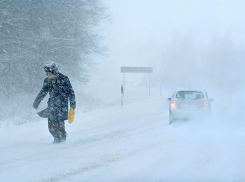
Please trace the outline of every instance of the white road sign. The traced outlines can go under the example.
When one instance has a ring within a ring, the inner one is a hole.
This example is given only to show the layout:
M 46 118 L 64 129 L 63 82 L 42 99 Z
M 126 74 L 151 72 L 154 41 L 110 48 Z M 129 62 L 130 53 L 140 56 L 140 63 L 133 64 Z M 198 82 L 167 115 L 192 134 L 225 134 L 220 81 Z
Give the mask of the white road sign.
M 151 67 L 121 67 L 121 73 L 151 73 L 153 72 L 153 68 Z

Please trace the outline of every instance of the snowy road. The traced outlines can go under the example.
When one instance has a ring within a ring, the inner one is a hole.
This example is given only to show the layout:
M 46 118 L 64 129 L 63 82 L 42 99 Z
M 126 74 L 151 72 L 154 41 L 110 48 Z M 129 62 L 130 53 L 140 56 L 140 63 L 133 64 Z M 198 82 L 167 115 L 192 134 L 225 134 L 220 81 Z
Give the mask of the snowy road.
M 77 112 L 74 123 L 70 124 L 65 123 L 68 134 L 67 142 L 59 144 L 52 144 L 52 138 L 48 131 L 46 120 L 20 125 L 8 125 L 0 127 L 0 181 L 35 181 L 39 182 L 58 181 L 152 181 L 245 181 L 245 143 L 244 124 L 235 126 L 226 120 L 221 122 L 217 117 L 205 122 L 197 121 L 178 122 L 168 126 L 168 103 L 165 98 L 155 97 L 119 106 L 115 106 L 86 113 L 81 113 Z

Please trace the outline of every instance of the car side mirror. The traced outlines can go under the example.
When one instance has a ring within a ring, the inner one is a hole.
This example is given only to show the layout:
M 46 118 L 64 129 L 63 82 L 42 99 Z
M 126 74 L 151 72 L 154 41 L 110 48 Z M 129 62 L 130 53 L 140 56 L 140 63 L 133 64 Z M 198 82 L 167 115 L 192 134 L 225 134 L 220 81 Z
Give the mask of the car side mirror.
M 213 102 L 214 100 L 215 99 L 210 99 L 210 102 Z
M 168 101 L 171 101 L 171 98 L 168 98 Z

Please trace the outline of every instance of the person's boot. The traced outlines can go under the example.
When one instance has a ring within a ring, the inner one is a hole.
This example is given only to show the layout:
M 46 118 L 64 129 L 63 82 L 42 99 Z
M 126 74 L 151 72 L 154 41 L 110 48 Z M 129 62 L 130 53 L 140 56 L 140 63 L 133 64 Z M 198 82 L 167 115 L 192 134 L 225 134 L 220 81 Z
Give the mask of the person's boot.
M 51 143 L 60 143 L 62 141 L 60 139 L 54 138 L 54 141 Z
M 63 135 L 62 139 L 61 137 L 61 142 L 65 142 L 66 140 L 67 135 L 66 131 Z

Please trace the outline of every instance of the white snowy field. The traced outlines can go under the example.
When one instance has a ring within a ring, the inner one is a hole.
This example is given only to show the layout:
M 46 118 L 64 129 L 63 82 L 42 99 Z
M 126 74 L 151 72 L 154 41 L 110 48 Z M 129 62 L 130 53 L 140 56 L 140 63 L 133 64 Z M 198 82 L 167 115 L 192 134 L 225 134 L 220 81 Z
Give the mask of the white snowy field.
M 123 106 L 119 104 L 106 108 L 84 113 L 77 111 L 74 122 L 70 125 L 66 120 L 66 128 L 68 135 L 66 143 L 52 144 L 53 137 L 48 133 L 47 119 L 41 119 L 36 122 L 26 123 L 22 125 L 8 124 L 0 127 L 0 181 L 22 182 L 73 181 L 81 182 L 88 181 L 123 181 L 141 182 L 148 181 L 184 182 L 213 181 L 245 181 L 245 130 L 244 117 L 239 117 L 243 110 L 235 107 L 236 99 L 232 105 L 227 105 L 228 100 L 214 97 L 213 117 L 206 121 L 196 120 L 175 122 L 171 125 L 168 124 L 168 108 L 167 93 L 160 96 L 154 95 L 127 102 Z

